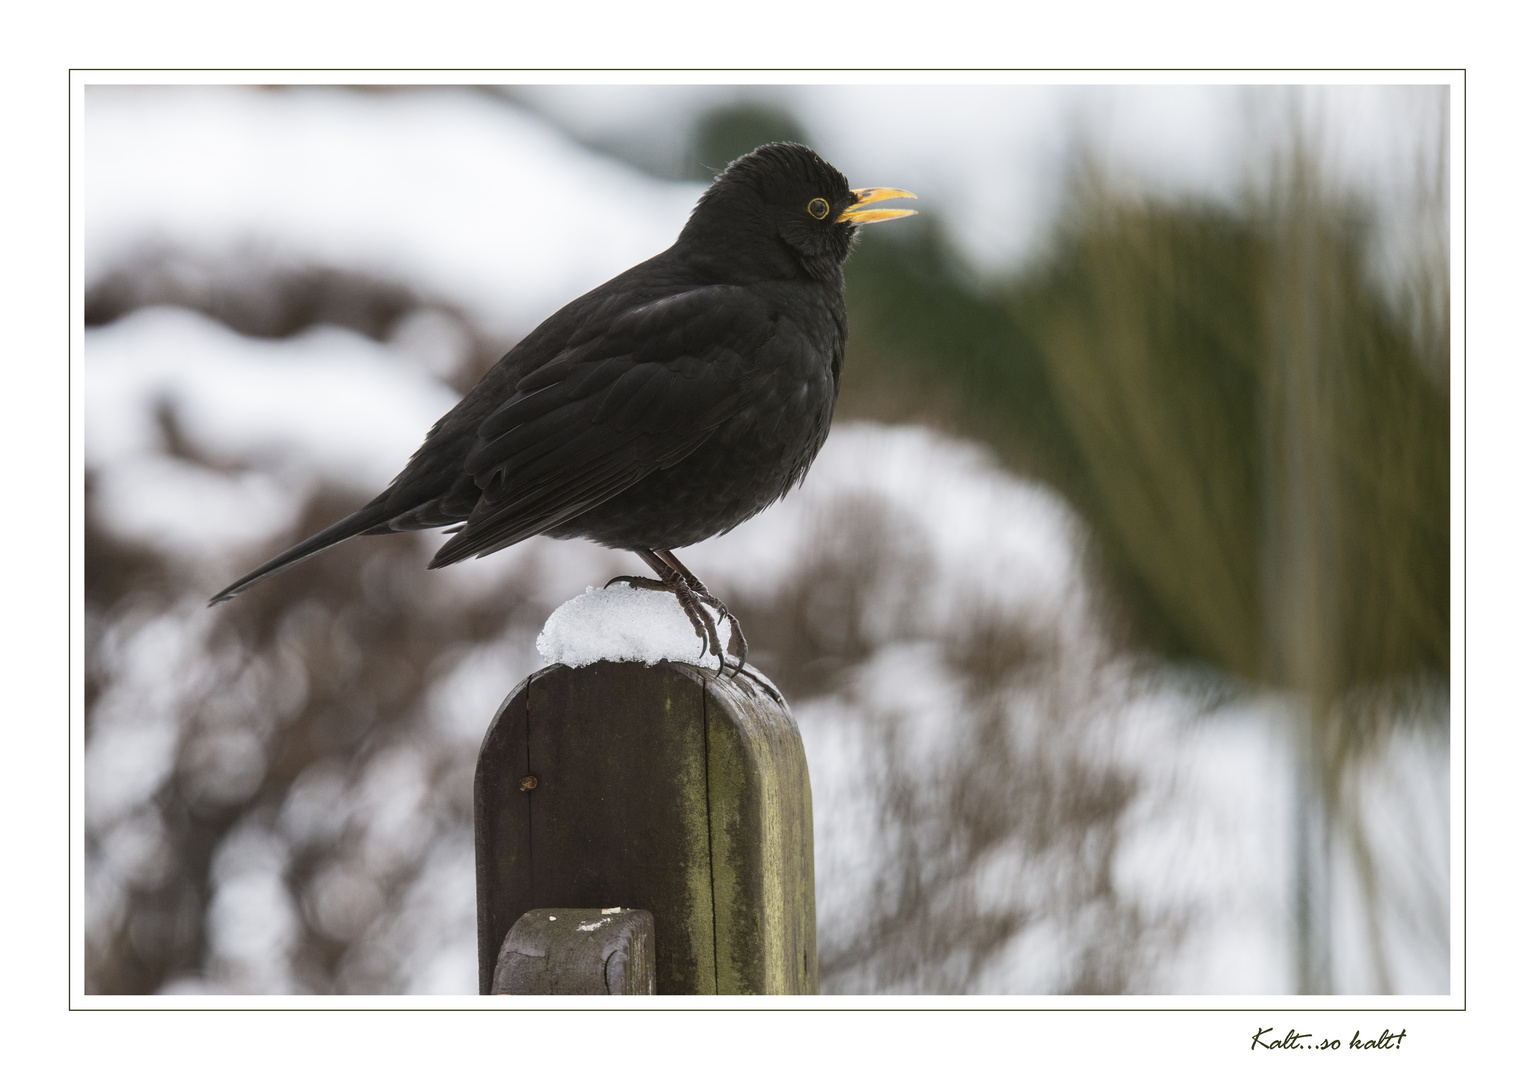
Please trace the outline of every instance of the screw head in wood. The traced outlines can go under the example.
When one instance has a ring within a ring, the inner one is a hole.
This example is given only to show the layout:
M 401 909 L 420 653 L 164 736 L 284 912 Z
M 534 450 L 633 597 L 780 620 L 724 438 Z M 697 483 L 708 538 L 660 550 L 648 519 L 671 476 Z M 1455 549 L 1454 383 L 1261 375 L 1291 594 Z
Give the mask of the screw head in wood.
M 533 775 L 529 775 L 522 778 L 519 786 L 521 791 L 530 791 L 537 787 L 538 783 L 538 778 Z

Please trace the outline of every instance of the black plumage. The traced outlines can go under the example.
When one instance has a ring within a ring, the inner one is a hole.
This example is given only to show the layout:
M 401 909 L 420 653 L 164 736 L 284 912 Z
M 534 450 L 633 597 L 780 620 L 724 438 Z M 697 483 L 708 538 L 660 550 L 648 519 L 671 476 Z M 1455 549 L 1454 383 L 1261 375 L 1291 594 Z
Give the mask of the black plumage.
M 850 189 L 844 176 L 806 147 L 783 143 L 765 146 L 733 162 L 702 196 L 674 245 L 561 308 L 511 349 L 459 403 L 435 424 L 399 476 L 366 506 L 259 567 L 212 598 L 213 605 L 351 536 L 459 525 L 429 564 L 434 568 L 495 551 L 532 536 L 581 537 L 635 551 L 677 597 L 709 650 L 725 663 L 708 605 L 731 621 L 734 653 L 744 662 L 744 636 L 726 609 L 670 552 L 731 529 L 785 495 L 803 476 L 828 434 L 848 335 L 841 271 L 859 225 L 912 214 L 909 210 L 865 209 L 869 203 L 911 194 L 893 189 Z

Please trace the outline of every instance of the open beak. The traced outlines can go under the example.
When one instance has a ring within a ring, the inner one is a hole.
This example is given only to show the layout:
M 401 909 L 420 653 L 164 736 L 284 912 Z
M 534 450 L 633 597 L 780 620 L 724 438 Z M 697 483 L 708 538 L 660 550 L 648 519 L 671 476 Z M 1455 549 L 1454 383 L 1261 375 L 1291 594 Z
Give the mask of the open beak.
M 855 202 L 839 216 L 838 221 L 859 225 L 898 219 L 916 214 L 915 209 L 862 209 L 869 204 L 894 199 L 917 199 L 916 195 L 908 191 L 892 188 L 866 188 L 854 190 Z

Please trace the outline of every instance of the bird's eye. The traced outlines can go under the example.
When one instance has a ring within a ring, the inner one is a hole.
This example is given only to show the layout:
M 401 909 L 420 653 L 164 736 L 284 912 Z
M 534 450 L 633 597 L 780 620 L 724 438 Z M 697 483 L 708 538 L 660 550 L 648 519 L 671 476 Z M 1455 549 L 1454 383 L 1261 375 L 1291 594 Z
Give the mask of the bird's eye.
M 830 207 L 827 201 L 821 198 L 815 198 L 810 201 L 807 207 L 807 212 L 814 218 L 818 220 L 824 219 L 829 212 Z

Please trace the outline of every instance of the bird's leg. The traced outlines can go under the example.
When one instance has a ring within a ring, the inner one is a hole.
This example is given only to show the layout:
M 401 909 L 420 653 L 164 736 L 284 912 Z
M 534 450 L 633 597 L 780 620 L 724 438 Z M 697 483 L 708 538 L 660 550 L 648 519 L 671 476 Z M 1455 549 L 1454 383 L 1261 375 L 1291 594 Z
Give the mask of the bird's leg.
M 731 644 L 730 653 L 738 659 L 735 675 L 739 675 L 746 664 L 747 643 L 739 621 L 728 609 L 724 602 L 714 596 L 692 572 L 688 570 L 670 550 L 658 550 L 654 553 L 664 562 L 678 572 L 689 589 L 702 601 L 716 608 L 720 617 L 726 619 L 731 629 Z M 722 672 L 724 659 L 721 655 Z
M 676 572 L 695 600 L 717 605 L 723 617 L 727 619 L 732 629 L 733 643 L 740 642 L 740 647 L 739 660 L 735 675 L 745 674 L 764 689 L 778 704 L 786 706 L 785 699 L 771 683 L 751 672 L 745 671 L 746 642 L 739 623 L 720 600 L 712 595 L 695 575 L 691 574 L 670 551 L 653 551 L 654 556 L 667 561 L 666 565 Z M 613 578 L 607 585 L 622 581 L 634 587 L 676 593 L 672 586 L 656 579 L 626 575 Z M 679 596 L 679 602 L 688 615 L 701 639 L 706 639 L 704 625 L 687 603 Z M 646 557 L 647 564 L 656 565 Z M 721 672 L 723 672 L 723 656 L 721 660 Z
M 650 549 L 636 549 L 636 553 L 657 573 L 666 588 L 670 589 L 687 615 L 701 641 L 700 657 L 707 654 L 717 657 L 723 674 L 725 663 L 725 652 L 718 638 L 715 616 L 707 610 L 701 597 L 687 582 L 685 574 L 660 557 L 660 552 Z
M 726 651 L 720 643 L 716 627 L 717 617 L 709 610 L 699 590 L 695 590 L 687 580 L 688 575 L 663 559 L 657 551 L 645 547 L 634 550 L 658 576 L 665 587 L 672 592 L 687 615 L 702 643 L 700 655 L 710 654 L 718 658 L 720 674 L 724 672 Z

